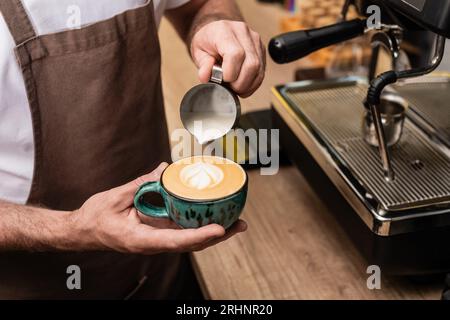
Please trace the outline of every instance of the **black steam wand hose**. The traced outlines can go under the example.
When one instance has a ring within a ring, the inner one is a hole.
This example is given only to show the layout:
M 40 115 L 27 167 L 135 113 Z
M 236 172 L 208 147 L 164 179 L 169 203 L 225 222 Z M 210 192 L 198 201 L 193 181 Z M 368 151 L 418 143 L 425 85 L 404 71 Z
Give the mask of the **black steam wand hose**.
M 437 35 L 434 55 L 429 65 L 427 66 L 410 70 L 400 71 L 389 71 L 382 74 L 373 80 L 370 85 L 366 101 L 366 105 L 369 109 L 373 118 L 379 144 L 379 149 L 384 171 L 385 177 L 388 182 L 391 182 L 395 180 L 395 174 L 392 162 L 390 151 L 387 144 L 379 107 L 381 102 L 381 96 L 385 87 L 396 82 L 401 79 L 412 78 L 422 76 L 433 72 L 440 64 L 444 55 L 446 37 L 438 36 Z
M 450 301 L 450 275 L 449 273 L 446 277 L 445 283 L 445 287 L 444 291 L 442 295 L 442 300 L 445 300 Z

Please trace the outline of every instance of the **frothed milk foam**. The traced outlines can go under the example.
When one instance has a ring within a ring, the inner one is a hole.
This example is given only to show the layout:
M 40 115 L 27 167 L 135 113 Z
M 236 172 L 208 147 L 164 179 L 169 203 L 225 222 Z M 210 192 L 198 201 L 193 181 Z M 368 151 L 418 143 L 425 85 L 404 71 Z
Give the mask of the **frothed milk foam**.
M 180 177 L 181 181 L 186 187 L 195 189 L 199 190 L 203 190 L 214 187 L 222 182 L 224 178 L 224 174 L 222 170 L 217 166 L 209 163 L 198 162 L 184 167 L 180 173 Z
M 246 175 L 242 167 L 227 159 L 210 156 L 200 156 L 180 160 L 167 168 L 163 175 L 162 180 L 163 185 L 170 193 L 183 198 L 195 200 L 212 200 L 224 198 L 232 195 L 240 190 L 244 185 L 246 181 Z

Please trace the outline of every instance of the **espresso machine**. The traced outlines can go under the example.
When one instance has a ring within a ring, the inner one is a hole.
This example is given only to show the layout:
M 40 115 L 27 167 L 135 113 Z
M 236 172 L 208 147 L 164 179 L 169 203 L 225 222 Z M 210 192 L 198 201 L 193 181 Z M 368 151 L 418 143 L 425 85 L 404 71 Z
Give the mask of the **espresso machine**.
M 399 275 L 414 275 L 450 272 L 450 74 L 434 72 L 443 59 L 446 39 L 450 37 L 450 0 L 348 0 L 343 9 L 342 20 L 334 25 L 318 29 L 297 31 L 277 36 L 270 42 L 269 51 L 273 60 L 278 63 L 288 63 L 302 58 L 320 49 L 371 33 L 372 56 L 367 77 L 350 76 L 336 79 L 302 81 L 273 87 L 273 119 L 275 127 L 280 129 L 281 143 L 287 154 L 308 174 L 314 169 L 313 180 L 319 181 L 318 193 L 322 192 L 327 201 L 334 196 L 344 203 L 332 210 L 369 263 L 380 266 L 383 273 Z M 419 30 L 433 34 L 434 42 L 429 52 L 420 52 L 429 56 L 429 63 L 411 67 L 402 49 L 402 39 L 410 32 Z M 387 72 L 376 74 L 379 50 L 387 51 L 392 62 Z M 360 19 L 346 21 L 346 11 L 351 5 L 356 6 L 361 15 Z M 375 12 L 372 8 L 380 8 L 381 20 L 376 22 L 369 14 Z M 311 163 L 306 166 L 307 158 Z

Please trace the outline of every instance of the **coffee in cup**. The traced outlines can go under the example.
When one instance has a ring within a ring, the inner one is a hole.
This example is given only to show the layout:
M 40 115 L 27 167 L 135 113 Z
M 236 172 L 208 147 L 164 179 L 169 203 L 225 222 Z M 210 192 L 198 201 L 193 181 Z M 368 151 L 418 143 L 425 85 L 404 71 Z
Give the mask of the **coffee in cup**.
M 222 199 L 232 195 L 241 189 L 246 182 L 246 174 L 241 166 L 227 159 L 209 156 L 199 156 L 181 160 L 168 167 L 162 177 L 162 183 L 168 191 L 176 196 L 186 199 L 204 201 Z
M 149 216 L 159 218 L 169 218 L 184 228 L 195 228 L 214 223 L 219 224 L 227 228 L 237 221 L 244 207 L 246 201 L 248 185 L 248 178 L 243 168 L 229 159 L 211 156 L 198 156 L 183 159 L 178 161 L 166 168 L 159 182 L 151 182 L 143 185 L 135 195 L 135 206 L 142 213 Z M 164 199 L 165 207 L 161 208 L 146 202 L 144 198 L 145 194 L 153 192 L 160 193 Z

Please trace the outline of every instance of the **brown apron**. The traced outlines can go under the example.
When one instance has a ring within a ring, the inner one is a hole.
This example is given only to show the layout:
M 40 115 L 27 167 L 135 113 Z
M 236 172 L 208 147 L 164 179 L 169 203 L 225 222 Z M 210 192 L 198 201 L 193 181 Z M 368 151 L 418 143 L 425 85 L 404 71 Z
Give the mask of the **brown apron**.
M 152 0 L 143 7 L 128 11 L 113 18 L 75 30 L 37 37 L 27 14 L 20 0 L 0 0 L 0 9 L 17 45 L 15 52 L 24 77 L 33 121 L 35 148 L 35 167 L 29 204 L 57 210 L 76 210 L 92 195 L 126 183 L 156 167 L 160 162 L 169 160 L 169 148 L 160 77 L 160 50 Z M 12 299 L 35 298 L 42 299 L 89 298 L 119 299 L 128 296 L 147 275 L 147 287 L 153 288 L 144 297 L 149 298 L 168 298 L 172 293 L 181 260 L 181 255 L 165 255 L 148 257 L 101 252 L 81 253 L 40 253 L 13 252 L 0 254 L 0 298 Z M 76 264 L 81 268 L 82 289 L 72 291 L 67 288 L 67 267 Z

